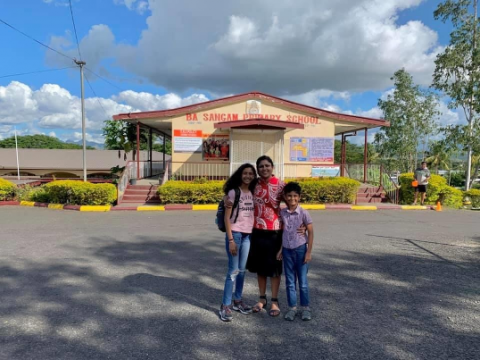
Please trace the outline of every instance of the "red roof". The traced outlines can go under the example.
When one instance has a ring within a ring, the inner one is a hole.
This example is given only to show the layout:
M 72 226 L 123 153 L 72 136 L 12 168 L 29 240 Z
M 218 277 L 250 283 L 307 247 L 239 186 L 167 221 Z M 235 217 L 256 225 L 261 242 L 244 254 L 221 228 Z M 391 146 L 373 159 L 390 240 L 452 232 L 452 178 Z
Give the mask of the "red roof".
M 259 92 L 250 92 L 246 93 L 200 103 L 174 109 L 166 110 L 140 112 L 119 114 L 113 116 L 113 120 L 128 120 L 167 117 L 173 117 L 189 113 L 194 113 L 221 106 L 248 100 L 264 100 L 290 109 L 308 113 L 314 115 L 326 117 L 331 119 L 353 123 L 368 124 L 380 126 L 390 126 L 390 123 L 384 120 L 344 114 L 329 111 L 309 106 L 290 101 Z

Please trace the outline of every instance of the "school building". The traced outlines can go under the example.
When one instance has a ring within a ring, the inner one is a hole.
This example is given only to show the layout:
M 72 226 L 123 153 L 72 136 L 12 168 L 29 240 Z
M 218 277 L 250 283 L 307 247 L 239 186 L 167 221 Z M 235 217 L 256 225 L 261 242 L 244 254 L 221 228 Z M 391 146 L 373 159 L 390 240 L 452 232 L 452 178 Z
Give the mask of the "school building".
M 197 177 L 207 177 L 211 179 L 222 179 L 227 177 L 239 166 L 247 161 L 254 164 L 258 157 L 265 154 L 271 157 L 275 164 L 275 176 L 282 178 L 289 178 L 343 175 L 345 161 L 346 137 L 355 135 L 364 137 L 366 155 L 367 136 L 369 129 L 390 125 L 387 121 L 359 116 L 337 113 L 297 103 L 259 92 L 250 92 L 175 109 L 121 114 L 113 116 L 114 120 L 121 120 L 136 124 L 138 139 L 141 130 L 148 132 L 151 140 L 153 132 L 172 140 L 172 157 L 164 166 L 164 180 L 171 178 L 188 180 Z M 334 164 L 334 138 L 341 135 L 342 143 L 342 160 L 340 164 Z M 137 166 L 137 178 L 141 178 L 139 162 Z M 368 161 L 365 155 L 365 168 Z

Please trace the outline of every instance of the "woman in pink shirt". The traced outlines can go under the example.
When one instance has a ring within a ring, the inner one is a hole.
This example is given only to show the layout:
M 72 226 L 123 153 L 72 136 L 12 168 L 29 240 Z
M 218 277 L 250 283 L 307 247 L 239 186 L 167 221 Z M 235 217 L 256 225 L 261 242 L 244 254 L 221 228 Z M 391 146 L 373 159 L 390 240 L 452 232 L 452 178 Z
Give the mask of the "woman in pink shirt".
M 224 186 L 224 191 L 230 202 L 234 205 L 236 196 L 239 202 L 233 208 L 228 206 L 225 210 L 226 244 L 226 250 L 228 257 L 228 270 L 225 282 L 223 299 L 219 314 L 222 321 L 232 321 L 232 313 L 230 308 L 232 304 L 232 293 L 235 286 L 235 291 L 233 295 L 233 309 L 243 314 L 250 314 L 252 311 L 251 307 L 245 304 L 242 299 L 242 295 L 244 282 L 246 265 L 250 247 L 250 236 L 254 223 L 254 212 L 253 191 L 255 186 L 256 172 L 254 166 L 250 164 L 242 164 L 227 181 Z

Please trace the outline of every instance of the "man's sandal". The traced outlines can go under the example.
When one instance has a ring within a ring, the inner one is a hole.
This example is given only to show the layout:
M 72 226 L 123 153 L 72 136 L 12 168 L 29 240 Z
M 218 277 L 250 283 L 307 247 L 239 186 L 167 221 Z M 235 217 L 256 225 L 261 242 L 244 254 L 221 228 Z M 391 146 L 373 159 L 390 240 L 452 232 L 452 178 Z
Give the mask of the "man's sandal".
M 252 309 L 253 313 L 257 313 L 262 311 L 267 305 L 267 300 L 266 295 L 262 295 L 264 296 L 259 296 L 259 301 L 254 305 Z
M 279 316 L 280 314 L 280 310 L 278 309 L 270 309 L 269 314 L 270 316 L 275 317 Z M 274 302 L 277 306 L 279 306 L 278 298 L 271 298 L 272 306 Z

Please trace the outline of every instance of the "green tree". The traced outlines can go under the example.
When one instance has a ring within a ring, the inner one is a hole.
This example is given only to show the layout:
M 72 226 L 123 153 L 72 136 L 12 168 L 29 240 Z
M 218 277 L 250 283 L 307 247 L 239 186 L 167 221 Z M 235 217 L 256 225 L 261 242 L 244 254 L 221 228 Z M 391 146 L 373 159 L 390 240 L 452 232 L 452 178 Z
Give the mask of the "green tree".
M 478 49 L 480 32 L 477 10 L 478 0 L 448 0 L 439 4 L 434 13 L 435 19 L 444 22 L 450 21 L 454 28 L 450 36 L 450 43 L 443 53 L 439 54 L 435 62 L 436 66 L 433 78 L 433 87 L 444 92 L 450 99 L 448 106 L 453 109 L 463 109 L 468 125 L 461 125 L 451 126 L 444 129 L 446 137 L 458 142 L 453 146 L 459 146 L 467 152 L 467 159 L 465 189 L 469 190 L 472 179 L 472 155 L 479 152 L 480 123 L 478 115 L 480 108 L 480 54 Z
M 403 69 L 397 71 L 391 79 L 394 81 L 394 93 L 388 95 L 386 100 L 379 99 L 378 105 L 384 114 L 384 118 L 390 122 L 390 127 L 383 127 L 375 136 L 375 143 L 379 152 L 381 157 L 392 160 L 397 164 L 399 170 L 403 172 L 411 172 L 416 168 L 418 149 L 421 142 L 437 131 L 437 121 L 439 113 L 437 109 L 438 105 L 438 99 L 434 94 L 415 85 L 411 75 Z
M 439 167 L 446 170 L 450 170 L 450 161 L 451 153 L 445 145 L 443 141 L 437 141 L 431 144 L 430 149 L 427 153 L 427 156 L 425 160 L 430 167 L 434 167 L 436 170 L 437 175 L 438 173 Z
M 136 160 L 136 141 L 137 143 L 136 125 L 128 122 L 111 120 L 107 120 L 104 122 L 103 133 L 105 140 L 105 148 L 111 150 L 123 150 L 127 153 L 133 150 L 133 155 L 132 159 Z M 144 129 L 141 129 L 140 136 L 140 150 L 148 150 L 148 131 Z M 153 144 L 152 149 L 156 151 L 163 152 L 163 143 L 161 144 L 156 143 L 158 136 L 153 133 L 152 140 Z M 171 154 L 171 143 L 168 139 L 166 142 L 166 154 Z
M 346 164 L 359 164 L 363 163 L 364 159 L 364 145 L 356 145 L 351 143 L 347 141 L 346 146 Z M 367 154 L 368 162 L 372 163 L 376 162 L 378 157 L 374 147 L 372 144 L 367 144 Z M 335 163 L 340 164 L 341 160 L 341 140 L 335 140 L 334 147 L 334 153 Z
M 58 139 L 58 138 L 40 134 L 35 135 L 17 136 L 18 148 L 45 149 L 82 149 L 82 146 L 77 144 L 66 143 Z M 10 137 L 0 141 L 0 148 L 15 148 L 15 137 Z M 87 149 L 94 150 L 96 149 L 91 146 L 87 146 Z

